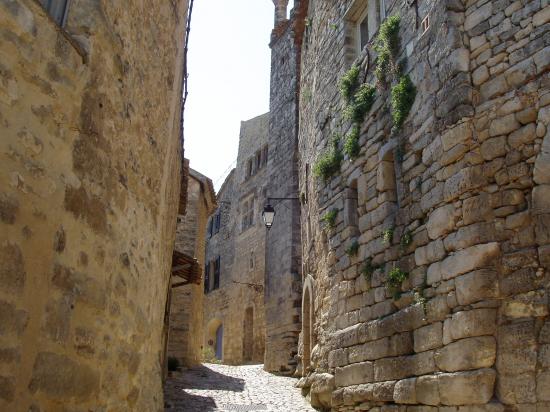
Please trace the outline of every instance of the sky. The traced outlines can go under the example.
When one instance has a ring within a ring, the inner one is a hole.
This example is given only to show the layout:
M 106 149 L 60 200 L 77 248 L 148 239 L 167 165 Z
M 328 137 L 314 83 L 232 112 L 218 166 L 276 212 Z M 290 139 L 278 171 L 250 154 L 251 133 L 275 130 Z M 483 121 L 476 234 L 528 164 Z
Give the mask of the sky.
M 268 46 L 274 18 L 274 6 L 272 0 L 195 0 L 193 9 L 189 42 L 188 61 L 188 97 L 185 110 L 185 134 L 184 139 L 185 157 L 190 159 L 190 167 L 212 179 L 217 191 L 221 184 L 235 162 L 237 157 L 240 122 L 261 115 L 269 110 L 270 51 Z

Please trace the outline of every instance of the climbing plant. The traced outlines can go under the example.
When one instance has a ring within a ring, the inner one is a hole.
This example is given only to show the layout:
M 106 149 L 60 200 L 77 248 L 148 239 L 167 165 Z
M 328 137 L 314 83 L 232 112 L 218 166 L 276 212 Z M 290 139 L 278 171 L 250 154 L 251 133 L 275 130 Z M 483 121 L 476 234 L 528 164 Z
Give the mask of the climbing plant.
M 321 219 L 326 225 L 327 227 L 331 229 L 335 227 L 336 219 L 338 213 L 338 209 L 331 209 L 331 210 L 324 214 Z
M 401 286 L 403 281 L 408 278 L 408 273 L 399 268 L 400 267 L 394 266 L 390 271 L 388 275 L 387 286 L 388 290 L 393 294 L 394 299 L 398 299 L 401 294 Z
M 359 126 L 355 123 L 350 132 L 346 136 L 344 144 L 344 152 L 352 159 L 357 158 L 360 152 L 359 139 Z
M 397 61 L 400 45 L 399 31 L 400 25 L 400 18 L 397 14 L 388 18 L 380 27 L 379 34 L 376 40 L 374 48 L 378 55 L 375 70 L 375 75 L 380 85 L 385 86 L 390 80 L 392 84 L 391 93 L 391 111 L 393 123 L 392 131 L 395 133 L 401 129 L 405 120 L 408 115 L 416 97 L 416 89 L 409 76 L 402 74 L 404 63 Z
M 347 103 L 350 101 L 354 93 L 358 86 L 360 70 L 359 66 L 354 65 L 344 74 L 340 80 L 340 93 Z
M 351 257 L 351 256 L 355 256 L 358 254 L 359 248 L 359 243 L 355 239 L 351 244 L 345 251 L 346 254 Z
M 382 233 L 382 236 L 383 242 L 387 244 L 391 244 L 393 240 L 394 229 L 393 227 L 385 229 Z
M 331 147 L 317 159 L 313 169 L 314 175 L 326 181 L 333 176 L 340 170 L 341 164 L 343 160 L 343 156 L 342 151 L 340 147 L 340 135 L 334 135 L 331 143 Z

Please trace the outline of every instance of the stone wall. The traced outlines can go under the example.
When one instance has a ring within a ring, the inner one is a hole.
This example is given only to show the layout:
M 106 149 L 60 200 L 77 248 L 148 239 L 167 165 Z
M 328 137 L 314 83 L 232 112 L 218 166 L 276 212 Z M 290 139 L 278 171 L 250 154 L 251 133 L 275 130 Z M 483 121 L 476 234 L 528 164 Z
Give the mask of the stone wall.
M 241 123 L 238 157 L 236 167 L 227 178 L 218 194 L 219 207 L 212 217 L 221 212 L 221 224 L 220 231 L 207 240 L 206 256 L 208 261 L 214 261 L 219 255 L 221 264 L 219 289 L 212 290 L 205 296 L 204 303 L 205 347 L 215 347 L 215 330 L 223 324 L 223 362 L 230 364 L 242 364 L 250 361 L 263 362 L 265 346 L 265 313 L 263 292 L 265 273 L 265 227 L 261 219 L 261 213 L 265 200 L 265 188 L 268 177 L 266 163 L 254 170 L 251 177 L 247 171 L 249 161 L 268 144 L 268 127 L 269 115 L 268 113 Z M 254 205 L 252 209 L 252 224 L 242 227 L 246 212 L 245 203 L 249 203 L 254 198 Z M 252 322 L 246 320 L 246 311 L 252 309 Z M 214 277 L 211 269 L 210 276 Z
M 407 57 L 404 68 L 417 88 L 416 100 L 402 130 L 392 133 L 389 88 L 377 88 L 375 103 L 360 126 L 360 155 L 353 161 L 346 157 L 338 174 L 327 181 L 312 178 L 310 171 L 334 133 L 345 136 L 352 126 L 341 117 L 344 104 L 338 89 L 339 79 L 349 68 L 350 30 L 343 17 L 352 1 L 317 0 L 310 5 L 307 34 L 303 41 L 300 107 L 300 189 L 308 201 L 302 206 L 304 288 L 303 330 L 308 332 L 310 312 L 312 329 L 306 338 L 302 332 L 299 351 L 305 376 L 300 383 L 314 404 L 338 411 L 390 410 L 489 411 L 550 409 L 549 321 L 550 173 L 548 169 L 550 148 L 549 30 L 550 8 L 547 1 L 425 0 L 406 2 L 385 0 L 387 15 L 400 14 L 400 59 Z M 355 61 L 361 68 L 361 79 L 374 84 L 375 53 L 371 45 Z M 408 276 L 393 292 L 388 286 L 390 271 L 399 269 Z M 338 211 L 333 230 L 319 220 L 332 208 Z M 430 26 L 424 34 L 420 23 L 429 15 Z M 356 241 L 359 247 L 357 255 L 345 251 Z
M 35 0 L 5 0 L 0 2 L 0 123 L 1 127 L 0 152 L 0 411 L 103 410 L 162 411 L 161 362 L 163 353 L 162 330 L 176 220 L 181 152 L 179 133 L 183 44 L 187 1 L 150 1 L 145 5 L 115 1 L 72 0 L 65 31 L 56 25 Z
M 203 329 L 203 292 L 204 284 L 194 284 L 172 287 L 170 315 L 170 327 L 168 342 L 168 355 L 177 358 L 183 366 L 190 367 L 198 364 L 202 361 Z M 175 245 L 175 250 L 195 258 L 200 263 L 201 271 L 203 271 L 205 258 L 206 234 L 207 223 L 209 216 L 215 209 L 215 197 L 211 180 L 191 168 L 189 175 L 186 214 L 178 217 Z M 182 279 L 172 277 L 172 285 L 177 284 Z
M 293 200 L 272 201 L 276 214 L 272 228 L 267 232 L 265 256 L 266 262 L 266 287 L 265 291 L 266 313 L 266 352 L 264 368 L 268 371 L 287 373 L 293 373 L 297 363 L 295 357 L 297 351 L 300 326 L 301 257 L 300 242 L 300 211 L 298 193 L 298 154 L 297 137 L 298 115 L 298 91 L 301 36 L 303 27 L 296 23 L 304 21 L 293 15 L 290 20 L 286 20 L 286 8 L 288 1 L 274 1 L 276 8 L 276 25 L 273 31 L 270 45 L 271 49 L 270 116 L 269 129 L 270 155 L 268 163 L 269 183 L 266 189 L 266 196 L 272 198 L 288 198 Z

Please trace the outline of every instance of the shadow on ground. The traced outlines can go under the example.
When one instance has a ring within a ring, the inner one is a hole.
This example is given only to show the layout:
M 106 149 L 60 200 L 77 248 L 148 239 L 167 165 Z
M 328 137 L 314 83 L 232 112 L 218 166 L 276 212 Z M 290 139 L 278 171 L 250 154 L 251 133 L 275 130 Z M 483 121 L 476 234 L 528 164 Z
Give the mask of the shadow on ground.
M 179 381 L 184 388 L 191 389 L 213 390 L 217 390 L 237 392 L 243 392 L 245 383 L 243 379 L 231 377 L 217 372 L 204 365 L 201 365 L 188 370 Z
M 195 411 L 206 412 L 219 411 L 220 405 L 217 405 L 214 399 L 207 394 L 203 395 L 188 393 L 191 390 L 220 391 L 243 392 L 245 383 L 243 379 L 233 377 L 222 374 L 211 369 L 208 366 L 202 365 L 184 371 L 183 375 L 168 379 L 165 389 L 165 399 L 170 399 L 165 402 L 165 411 Z

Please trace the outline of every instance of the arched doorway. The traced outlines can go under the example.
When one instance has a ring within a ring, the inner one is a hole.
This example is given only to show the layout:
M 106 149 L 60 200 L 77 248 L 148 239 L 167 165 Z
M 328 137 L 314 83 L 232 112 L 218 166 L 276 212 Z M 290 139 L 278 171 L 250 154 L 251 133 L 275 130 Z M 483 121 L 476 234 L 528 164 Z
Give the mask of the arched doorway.
M 313 320 L 314 286 L 314 281 L 310 274 L 308 275 L 304 283 L 302 302 L 302 336 L 303 346 L 302 369 L 302 374 L 305 376 L 309 370 L 311 365 L 311 352 L 315 344 L 313 330 L 314 318 Z
M 205 339 L 205 347 L 206 349 L 204 358 L 205 361 L 212 360 L 215 358 L 219 360 L 223 360 L 223 324 L 221 320 L 217 318 L 214 318 L 209 321 L 206 328 Z
M 215 353 L 216 359 L 221 360 L 223 356 L 223 324 L 217 328 L 216 333 Z
M 253 360 L 254 344 L 254 318 L 253 320 L 254 313 L 253 309 L 254 308 L 250 307 L 245 310 L 243 325 L 243 362 L 250 362 Z

